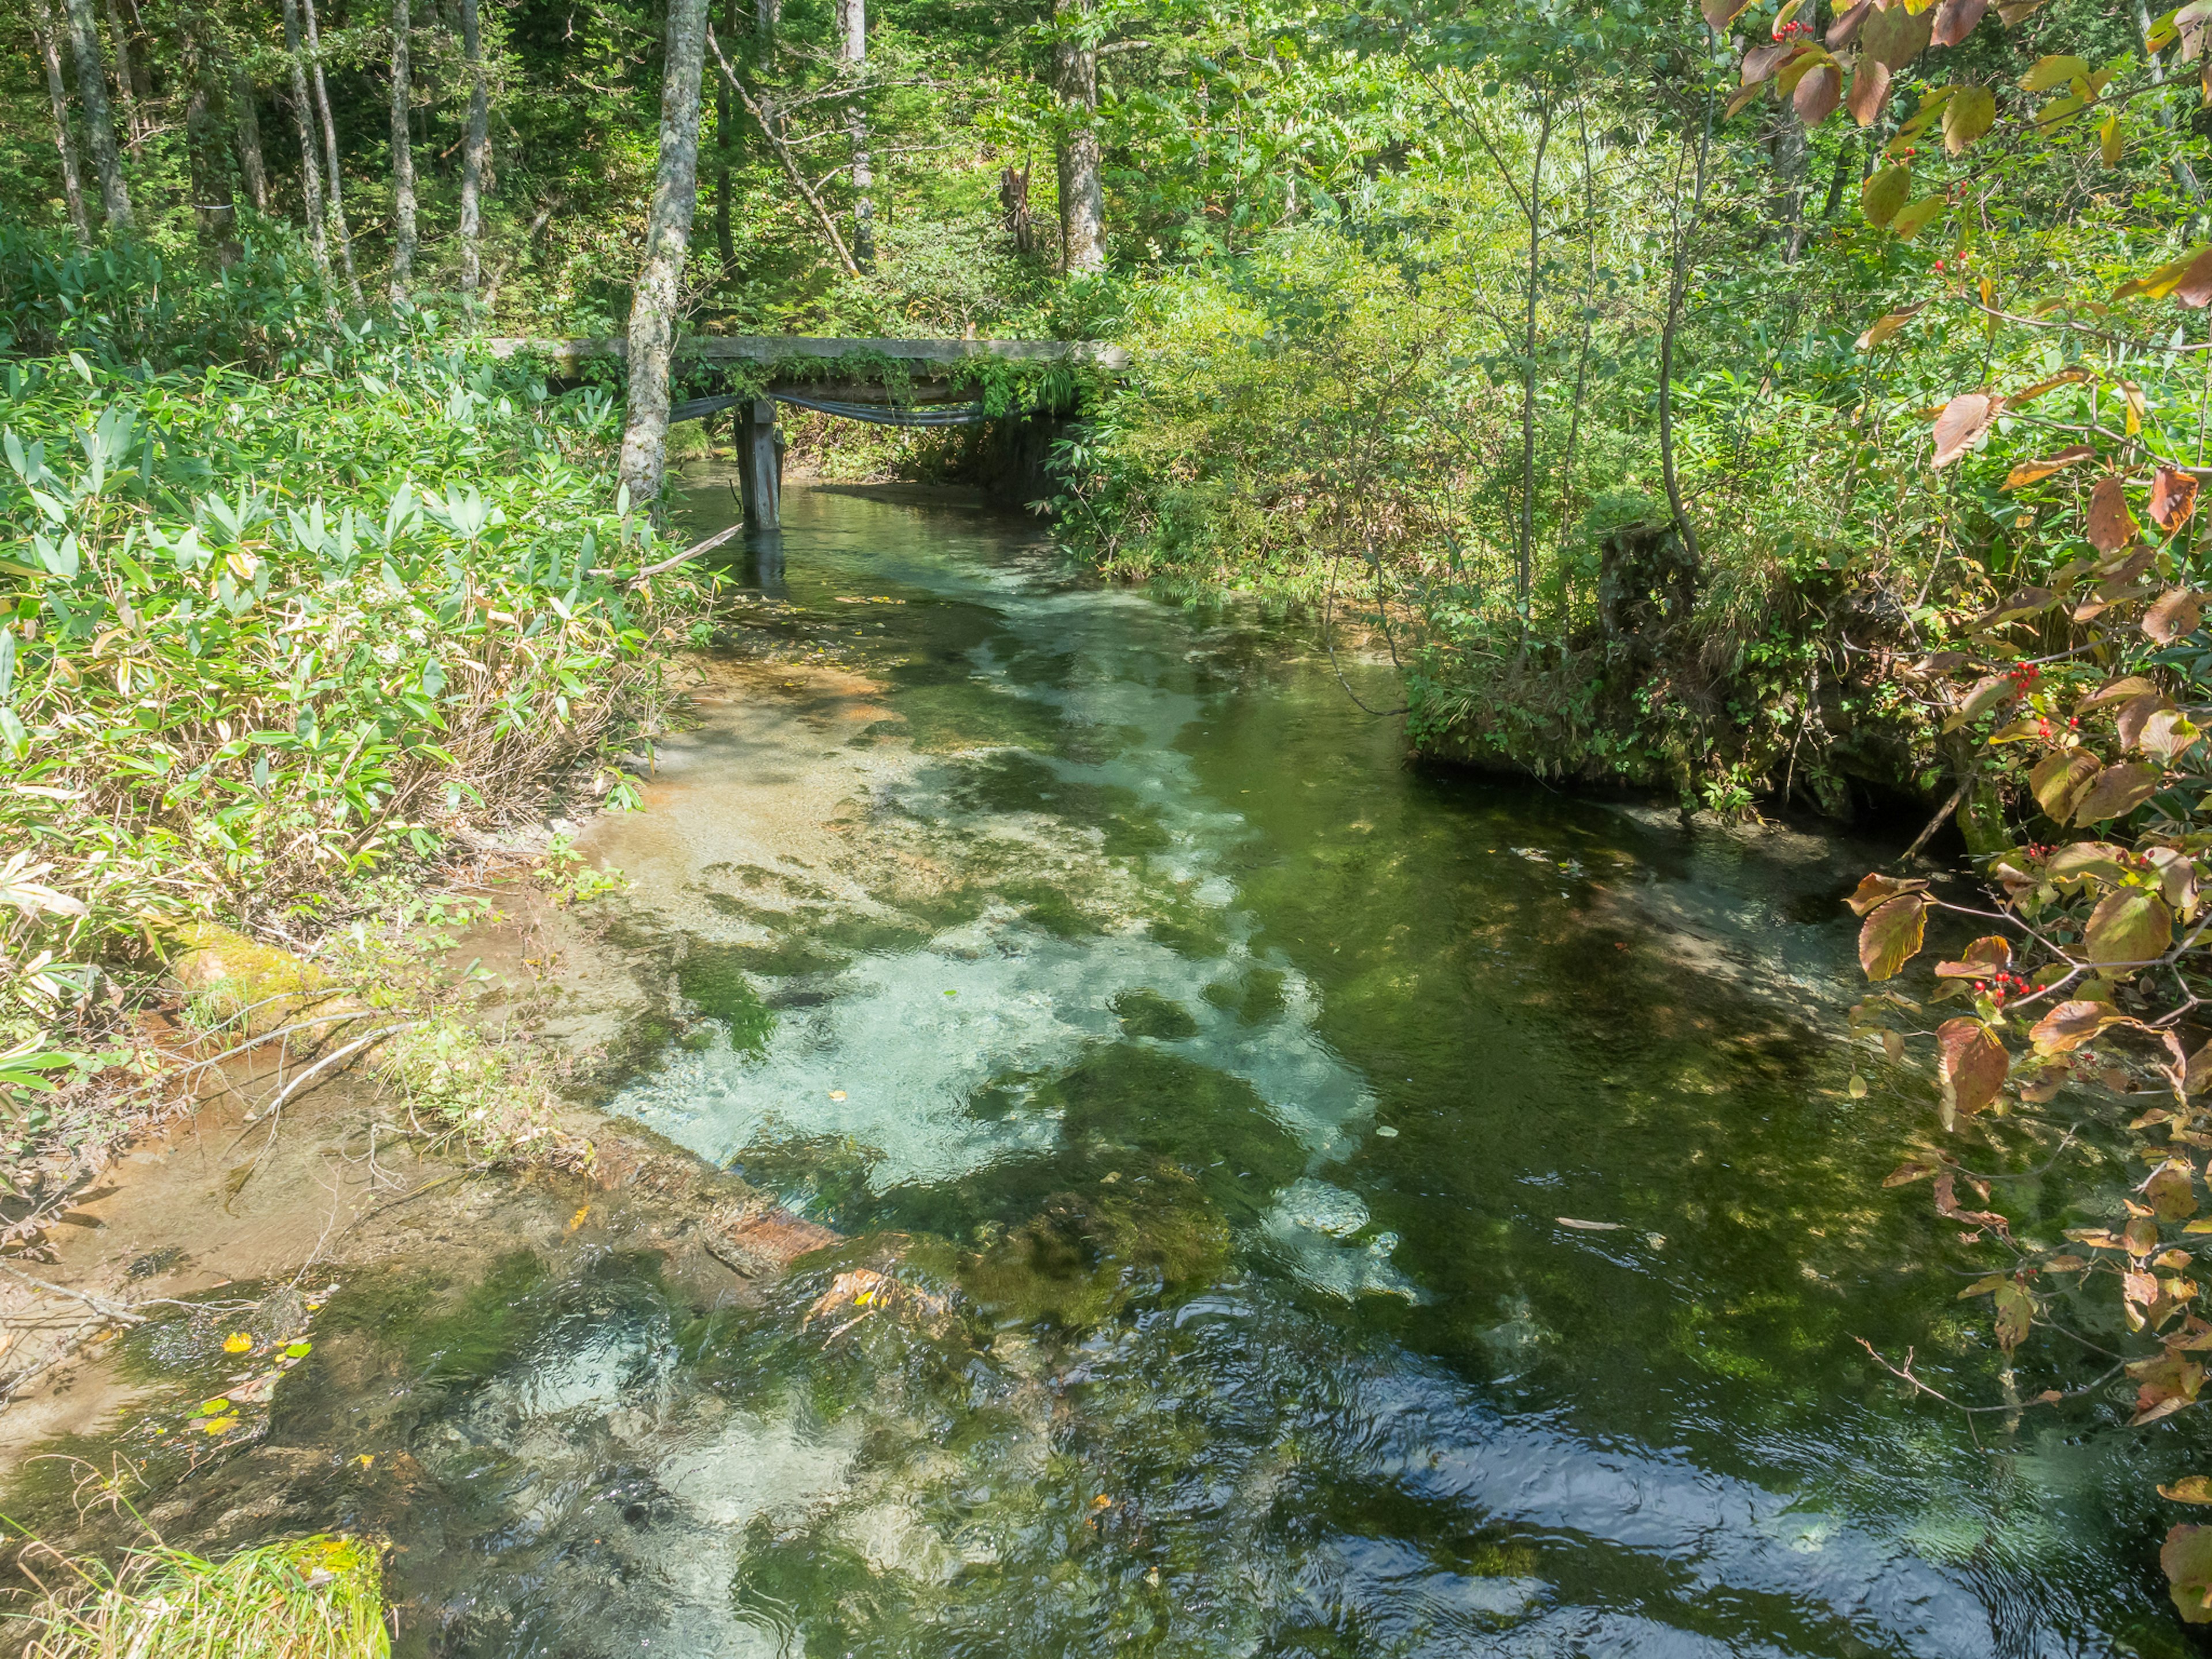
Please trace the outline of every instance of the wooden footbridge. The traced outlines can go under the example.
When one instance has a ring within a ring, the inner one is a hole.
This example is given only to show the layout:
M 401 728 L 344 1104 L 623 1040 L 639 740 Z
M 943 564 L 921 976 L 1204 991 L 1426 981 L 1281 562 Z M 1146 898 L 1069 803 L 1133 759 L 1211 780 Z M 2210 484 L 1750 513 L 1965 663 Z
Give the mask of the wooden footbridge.
M 747 530 L 779 528 L 784 439 L 775 419 L 779 402 L 856 420 L 908 426 L 979 423 L 988 419 L 981 404 L 965 400 L 961 385 L 977 360 L 1040 364 L 1085 364 L 1111 373 L 1126 368 L 1129 356 L 1124 348 L 1097 342 L 693 335 L 680 338 L 674 351 L 678 370 L 726 366 L 769 369 L 766 392 L 704 396 L 672 405 L 672 422 L 734 410 L 744 526 Z M 1048 410 L 1000 419 L 1002 465 L 1014 484 L 1042 475 L 1042 460 L 1071 410 Z M 494 356 L 535 355 L 575 373 L 587 361 L 626 358 L 624 338 L 540 339 L 507 337 L 489 342 Z

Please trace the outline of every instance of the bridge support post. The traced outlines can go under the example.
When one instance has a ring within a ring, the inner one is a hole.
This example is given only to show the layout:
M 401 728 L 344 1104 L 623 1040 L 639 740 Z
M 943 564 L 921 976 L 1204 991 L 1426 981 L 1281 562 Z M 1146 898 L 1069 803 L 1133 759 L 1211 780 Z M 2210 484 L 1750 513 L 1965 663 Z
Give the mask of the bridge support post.
M 738 405 L 737 444 L 744 521 L 748 531 L 772 531 L 781 528 L 781 495 L 783 439 L 776 426 L 776 409 L 774 398 L 759 398 Z

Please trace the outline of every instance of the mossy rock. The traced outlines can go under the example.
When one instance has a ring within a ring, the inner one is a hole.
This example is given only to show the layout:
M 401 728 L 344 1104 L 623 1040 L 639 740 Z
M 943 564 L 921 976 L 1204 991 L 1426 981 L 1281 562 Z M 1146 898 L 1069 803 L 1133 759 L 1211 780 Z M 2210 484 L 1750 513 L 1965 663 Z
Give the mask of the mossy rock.
M 232 1019 L 244 1011 L 243 1030 L 247 1036 L 262 1033 L 312 1013 L 342 1012 L 356 1006 L 345 994 L 346 987 L 315 964 L 282 947 L 268 945 L 216 923 L 197 923 L 171 933 L 168 981 L 198 1004 L 204 1015 L 213 1021 Z

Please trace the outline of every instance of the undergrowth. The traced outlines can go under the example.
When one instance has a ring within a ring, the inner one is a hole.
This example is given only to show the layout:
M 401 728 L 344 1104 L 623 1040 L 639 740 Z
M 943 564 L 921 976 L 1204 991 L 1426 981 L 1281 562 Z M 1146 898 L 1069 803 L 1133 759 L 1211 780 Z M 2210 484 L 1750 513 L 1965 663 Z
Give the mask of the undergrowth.
M 20 1566 L 46 1589 L 26 1610 L 7 1615 L 8 1621 L 28 1629 L 23 1659 L 381 1659 L 391 1651 L 377 1548 L 361 1540 L 336 1534 L 262 1544 L 217 1561 L 159 1543 L 131 1550 L 117 1566 L 68 1557 L 34 1543 L 21 1551 Z
M 670 697 L 657 648 L 702 624 L 702 592 L 684 576 L 637 574 L 667 553 L 639 520 L 621 517 L 609 466 L 617 407 L 594 386 L 556 396 L 530 365 L 489 361 L 421 314 L 303 331 L 319 307 L 311 284 L 268 290 L 252 339 L 270 356 L 254 374 L 235 366 L 158 368 L 206 348 L 208 302 L 182 303 L 161 333 L 159 266 L 131 254 L 74 261 L 67 306 L 41 308 L 35 285 L 58 264 L 20 240 L 0 239 L 0 292 L 17 339 L 66 347 L 62 356 L 0 357 L 0 1097 L 17 1157 L 57 1121 L 55 1097 L 139 1054 L 137 1015 L 181 929 L 216 921 L 296 950 L 379 905 L 379 878 L 422 884 L 459 833 L 504 823 L 557 790 L 621 806 L 635 799 L 613 754 L 657 729 Z M 106 334 L 52 321 L 52 309 L 139 320 Z

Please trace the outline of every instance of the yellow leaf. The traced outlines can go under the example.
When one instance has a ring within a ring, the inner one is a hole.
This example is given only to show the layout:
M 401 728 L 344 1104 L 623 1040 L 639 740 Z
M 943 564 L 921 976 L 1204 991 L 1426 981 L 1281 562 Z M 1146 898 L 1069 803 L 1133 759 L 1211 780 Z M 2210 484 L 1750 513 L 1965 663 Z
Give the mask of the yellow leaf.
M 235 1333 L 227 1338 L 223 1345 L 224 1352 L 230 1353 L 241 1353 L 250 1351 L 253 1345 L 252 1338 L 244 1333 Z

